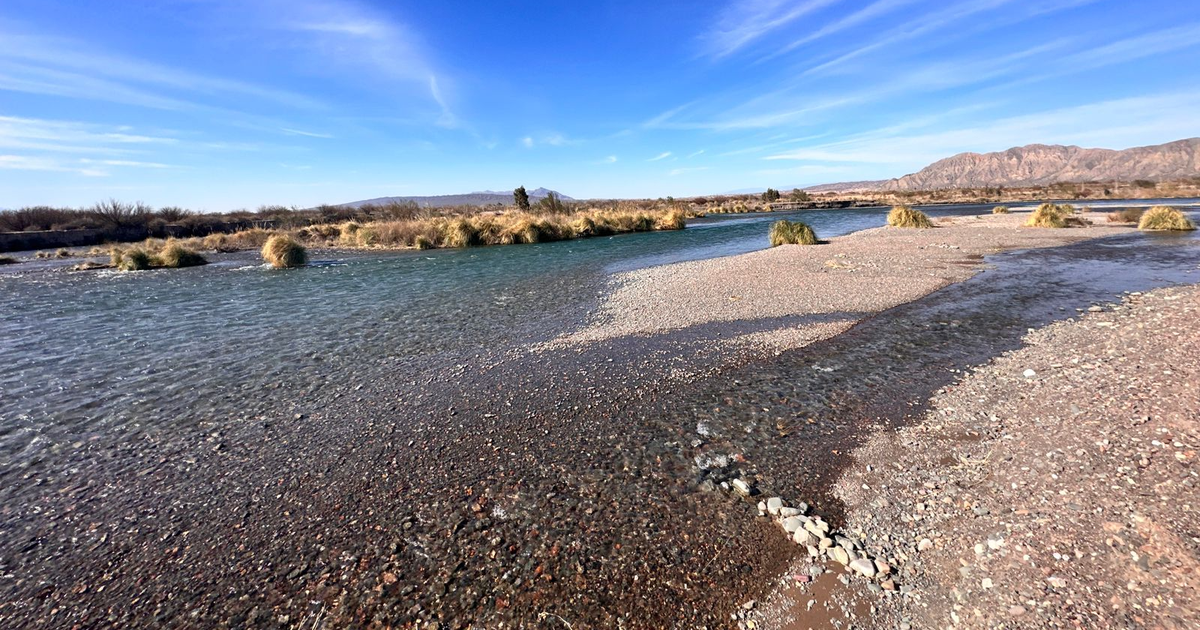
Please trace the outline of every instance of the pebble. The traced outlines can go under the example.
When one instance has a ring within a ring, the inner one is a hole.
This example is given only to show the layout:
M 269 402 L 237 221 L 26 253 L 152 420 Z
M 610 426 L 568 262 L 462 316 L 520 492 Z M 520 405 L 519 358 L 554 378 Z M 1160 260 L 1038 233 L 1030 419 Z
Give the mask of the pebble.
M 782 499 L 779 497 L 771 497 L 766 502 L 766 511 L 773 515 L 778 515 L 783 506 Z
M 918 551 L 925 551 L 929 549 L 933 548 L 934 544 L 929 538 L 924 538 L 918 543 L 917 547 Z
M 1036 372 L 1032 369 L 1026 369 L 1023 373 L 1024 377 L 1029 378 L 1035 377 L 1036 376 Z
M 779 515 L 782 517 L 792 517 L 801 515 L 803 513 L 798 508 L 790 507 L 782 507 L 779 511 Z
M 843 565 L 849 564 L 850 560 L 848 553 L 841 547 L 831 547 L 829 551 L 831 558 Z
M 752 486 L 745 480 L 741 478 L 733 479 L 732 485 L 735 491 L 742 496 L 750 496 L 752 493 Z
M 792 516 L 784 519 L 782 522 L 783 527 L 790 535 L 804 528 L 804 522 L 799 516 Z
M 866 577 L 870 578 L 876 576 L 876 568 L 874 563 L 870 560 L 866 558 L 860 557 L 849 563 L 849 567 L 853 570 Z

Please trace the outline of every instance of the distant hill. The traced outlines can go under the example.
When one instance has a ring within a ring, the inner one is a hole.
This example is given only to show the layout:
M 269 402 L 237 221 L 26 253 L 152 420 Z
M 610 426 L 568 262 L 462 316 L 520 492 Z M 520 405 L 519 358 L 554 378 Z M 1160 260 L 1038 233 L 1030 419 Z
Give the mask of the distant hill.
M 829 192 L 851 192 L 879 190 L 881 186 L 890 180 L 864 180 L 858 181 L 844 182 L 811 186 L 803 188 L 805 191 L 814 193 Z M 782 188 L 779 190 L 790 190 L 790 188 Z
M 1116 150 L 1057 145 L 1034 144 L 986 154 L 962 153 L 936 162 L 915 173 L 892 179 L 875 182 L 850 182 L 830 184 L 805 188 L 811 192 L 839 192 L 865 190 L 894 191 L 907 191 L 1004 186 L 1038 186 L 1060 182 L 1129 181 L 1138 180 L 1160 181 L 1200 176 L 1200 138 L 1191 138 L 1158 145 Z
M 431 196 L 406 196 L 384 197 L 346 203 L 339 205 L 356 208 L 368 204 L 381 205 L 394 202 L 401 203 L 411 201 L 422 207 L 446 207 L 468 205 L 490 205 L 494 204 L 509 205 L 513 203 L 513 191 L 480 191 L 470 193 L 449 195 Z M 527 191 L 531 201 L 537 201 L 553 193 L 563 200 L 568 201 L 574 199 L 543 187 Z

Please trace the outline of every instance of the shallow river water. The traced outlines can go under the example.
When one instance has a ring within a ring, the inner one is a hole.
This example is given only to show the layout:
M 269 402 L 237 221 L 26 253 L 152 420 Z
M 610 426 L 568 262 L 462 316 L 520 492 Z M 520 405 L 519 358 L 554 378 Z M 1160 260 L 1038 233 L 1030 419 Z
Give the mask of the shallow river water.
M 65 273 L 27 262 L 0 273 L 0 541 L 0 617 L 48 627 L 315 627 L 367 626 L 372 619 L 400 627 L 533 626 L 550 612 L 581 627 L 719 627 L 729 610 L 783 568 L 793 547 L 748 513 L 750 506 L 703 489 L 719 475 L 750 474 L 771 491 L 810 498 L 834 520 L 838 506 L 819 494 L 877 421 L 898 421 L 964 370 L 1020 343 L 1023 332 L 1131 291 L 1200 280 L 1200 235 L 1132 234 L 1059 248 L 989 256 L 986 272 L 865 321 L 837 338 L 772 358 L 725 366 L 718 375 L 678 384 L 661 375 L 700 355 L 678 337 L 624 338 L 551 357 L 502 351 L 554 336 L 582 322 L 602 295 L 608 273 L 650 265 L 745 252 L 765 247 L 768 222 L 784 217 L 805 220 L 824 238 L 883 224 L 886 209 L 857 209 L 707 218 L 684 230 L 535 245 L 431 252 L 317 254 L 314 266 L 289 272 L 265 269 L 249 254 L 224 255 L 203 268 L 135 273 Z M 991 205 L 927 208 L 933 215 L 990 213 Z M 726 456 L 729 470 L 696 471 L 696 458 Z

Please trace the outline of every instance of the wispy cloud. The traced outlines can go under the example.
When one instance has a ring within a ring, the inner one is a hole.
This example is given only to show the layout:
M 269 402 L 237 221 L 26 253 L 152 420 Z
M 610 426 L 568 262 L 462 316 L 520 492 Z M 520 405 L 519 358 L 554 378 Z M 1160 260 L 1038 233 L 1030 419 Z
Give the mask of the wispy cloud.
M 920 0 L 877 0 L 877 1 L 836 21 L 823 26 L 763 57 L 759 61 L 765 61 L 787 53 L 801 46 L 859 25 L 903 7 L 919 1 Z
M 0 26 L 0 69 L 7 76 L 2 85 L 6 89 L 119 102 L 163 109 L 182 109 L 195 105 L 194 100 L 203 100 L 214 94 L 234 95 L 253 98 L 297 108 L 320 109 L 323 105 L 310 97 L 287 91 L 236 80 L 199 74 L 99 49 L 74 39 L 23 32 Z M 167 96 L 152 90 L 164 90 L 182 93 L 182 97 Z
M 654 157 L 647 160 L 647 161 L 652 162 L 659 161 L 667 158 L 671 156 L 673 152 L 667 151 Z
M 324 139 L 331 139 L 335 137 L 329 134 L 286 128 L 282 128 L 279 130 L 288 135 L 300 136 Z
M 322 64 L 356 68 L 365 72 L 362 77 L 371 81 L 374 87 L 387 86 L 396 81 L 423 84 L 437 110 L 434 123 L 445 128 L 459 128 L 465 125 L 454 110 L 452 95 L 447 93 L 448 80 L 445 74 L 436 70 L 425 42 L 411 26 L 376 8 L 355 0 L 256 0 L 252 9 L 258 22 L 266 27 L 300 35 L 288 42 L 291 46 L 308 50 L 318 55 Z M 225 2 L 236 11 L 242 11 L 241 2 Z
M 692 153 L 687 156 L 688 159 L 696 157 L 705 153 L 705 149 L 701 149 Z
M 102 177 L 108 175 L 106 171 L 99 169 L 72 166 L 56 159 L 51 158 L 19 155 L 0 155 L 0 169 L 57 172 L 67 172 L 92 177 Z
M 803 0 L 798 2 L 794 0 L 735 0 L 722 10 L 715 24 L 701 38 L 708 55 L 717 58 L 729 56 L 767 34 L 791 23 L 803 16 L 835 3 L 840 0 Z
M 1147 138 L 1165 141 L 1196 134 L 1195 111 L 1200 110 L 1200 92 L 1193 91 L 1111 100 L 988 121 L 977 125 L 922 134 L 896 134 L 890 129 L 868 132 L 846 140 L 801 148 L 769 156 L 763 159 L 840 163 L 877 164 L 916 167 L 963 151 L 995 151 L 1034 142 L 1076 144 L 1119 148 L 1146 142 Z
M 91 154 L 121 154 L 156 146 L 178 144 L 177 138 L 130 133 L 127 128 L 99 125 L 73 121 L 61 121 L 5 116 L 0 116 L 0 147 L 48 152 L 55 152 Z
M 602 165 L 613 164 L 619 161 L 616 155 L 610 155 L 603 159 L 592 163 L 595 164 Z
M 522 145 L 526 148 L 532 148 L 534 145 L 534 140 L 531 136 L 527 136 L 521 139 Z

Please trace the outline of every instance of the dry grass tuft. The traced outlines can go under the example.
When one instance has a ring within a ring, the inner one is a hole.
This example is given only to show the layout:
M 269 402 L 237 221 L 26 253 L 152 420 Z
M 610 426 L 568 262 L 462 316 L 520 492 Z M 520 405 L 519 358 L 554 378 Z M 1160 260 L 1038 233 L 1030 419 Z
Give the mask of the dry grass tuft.
M 905 205 L 900 205 L 892 208 L 888 215 L 887 222 L 889 226 L 909 228 L 930 228 L 934 227 L 927 215 L 922 212 Z
M 1009 214 L 1010 210 L 1008 206 L 1001 205 L 993 208 L 992 213 L 995 214 Z
M 820 243 L 812 228 L 803 222 L 794 222 L 786 220 L 781 220 L 772 224 L 769 233 L 770 243 L 772 247 L 788 244 L 805 245 L 814 245 Z
M 275 268 L 294 268 L 304 266 L 307 262 L 307 255 L 305 247 L 290 236 L 282 234 L 277 234 L 269 237 L 264 244 L 261 253 L 263 258 Z
M 1064 228 L 1074 225 L 1086 225 L 1084 221 L 1074 216 L 1075 208 L 1069 204 L 1058 205 L 1051 203 L 1042 203 L 1031 215 L 1024 225 L 1028 227 L 1051 228 Z
M 18 259 L 11 257 L 4 256 L 0 256 L 0 265 L 7 265 L 16 264 L 20 262 Z
M 1145 212 L 1138 223 L 1138 230 L 1155 231 L 1190 231 L 1196 229 L 1195 225 L 1177 208 L 1166 206 L 1154 206 Z
M 208 262 L 203 256 L 171 239 L 154 258 L 155 266 L 169 268 L 180 268 L 204 265 Z
M 150 254 L 146 250 L 139 248 L 127 249 L 129 250 L 113 249 L 111 256 L 111 265 L 121 271 L 138 271 L 147 270 L 152 267 L 153 260 Z
M 1145 208 L 1127 208 L 1119 211 L 1109 213 L 1106 217 L 1107 221 L 1111 223 L 1138 223 L 1145 213 Z

